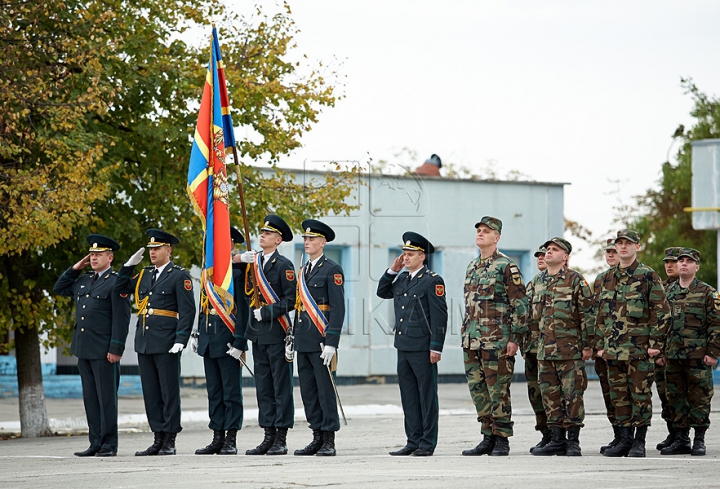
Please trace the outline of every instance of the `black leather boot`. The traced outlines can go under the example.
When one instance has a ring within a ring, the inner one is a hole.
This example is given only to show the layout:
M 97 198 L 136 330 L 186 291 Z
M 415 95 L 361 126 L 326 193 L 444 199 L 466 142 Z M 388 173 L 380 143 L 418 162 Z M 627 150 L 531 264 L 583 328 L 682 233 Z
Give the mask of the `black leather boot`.
M 302 449 L 295 450 L 294 455 L 298 456 L 302 456 L 315 455 L 319 451 L 323 444 L 322 432 L 319 430 L 313 430 L 313 438 L 311 442 L 307 446 Z
M 529 448 L 531 454 L 537 448 L 541 448 L 547 445 L 551 440 L 551 430 L 547 427 L 541 428 L 542 438 L 534 447 Z
M 607 448 L 602 455 L 609 457 L 625 457 L 633 446 L 633 427 L 618 427 L 620 438 L 618 443 L 613 447 Z
M 691 455 L 696 456 L 702 456 L 706 455 L 705 436 L 706 430 L 707 432 L 707 427 L 695 427 L 695 434 L 691 451 Z
M 620 441 L 621 437 L 620 436 L 620 427 L 616 425 L 612 425 L 614 436 L 613 440 L 608 444 L 600 447 L 600 454 L 604 454 L 605 450 L 609 448 L 615 447 Z
M 508 456 L 510 451 L 508 438 L 506 437 L 495 436 L 495 445 L 493 449 L 489 455 L 492 456 Z
M 668 434 L 664 441 L 659 442 L 656 446 L 656 449 L 659 451 L 665 448 L 670 446 L 673 442 L 675 438 L 676 434 L 676 430 L 673 428 L 672 423 L 668 422 L 667 423 Z
M 139 451 L 135 452 L 135 456 L 153 456 L 158 454 L 163 445 L 165 434 L 164 432 L 154 432 L 154 441 L 152 445 L 143 451 Z
M 566 453 L 567 445 L 566 432 L 564 428 L 558 427 L 551 427 L 551 432 L 552 434 L 550 443 L 541 448 L 537 448 L 531 453 L 536 456 L 551 456 L 555 455 L 564 456 Z
M 276 434 L 276 429 L 273 427 L 265 428 L 264 429 L 264 439 L 256 448 L 247 450 L 245 453 L 247 455 L 265 455 L 274 443 L 275 438 Z
M 237 449 L 236 444 L 237 428 L 228 430 L 222 447 L 219 452 L 220 455 L 237 455 Z
M 581 449 L 579 444 L 579 440 L 580 426 L 572 426 L 567 429 L 567 439 L 566 456 L 582 456 Z
M 336 456 L 335 443 L 335 431 L 323 431 L 322 434 L 323 443 L 321 448 L 317 451 L 316 456 Z
M 675 439 L 671 445 L 661 450 L 661 455 L 679 455 L 690 454 L 692 450 L 689 437 L 690 428 L 680 428 L 676 430 L 676 435 Z
M 284 455 L 288 453 L 288 449 L 286 445 L 286 440 L 287 436 L 288 428 L 277 428 L 276 433 L 275 439 L 272 447 L 267 451 L 267 455 Z
M 175 433 L 165 433 L 164 441 L 162 446 L 157 455 L 176 455 L 176 450 L 175 443 L 177 434 Z
M 496 440 L 495 442 L 496 437 L 493 435 L 484 435 L 483 440 L 475 448 L 462 451 L 462 455 L 467 456 L 474 456 L 489 455 L 493 450 L 495 446 Z
M 211 454 L 215 454 L 219 453 L 223 446 L 225 439 L 225 432 L 222 430 L 213 430 L 213 438 L 210 444 L 203 448 L 197 449 L 194 453 L 200 455 Z
M 645 446 L 648 427 L 647 425 L 643 426 L 638 426 L 635 431 L 635 434 L 633 444 L 627 455 L 628 457 L 632 457 L 636 458 L 641 457 L 646 457 L 646 450 Z

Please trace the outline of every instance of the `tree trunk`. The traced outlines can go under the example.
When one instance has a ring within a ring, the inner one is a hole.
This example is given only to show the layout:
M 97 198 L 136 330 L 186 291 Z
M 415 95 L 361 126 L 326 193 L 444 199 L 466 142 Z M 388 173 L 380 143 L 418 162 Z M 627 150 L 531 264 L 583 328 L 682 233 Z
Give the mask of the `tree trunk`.
M 24 328 L 25 331 L 15 330 L 15 345 L 16 353 L 20 420 L 22 437 L 33 437 L 52 436 L 48 420 L 43 389 L 39 337 L 37 328 Z

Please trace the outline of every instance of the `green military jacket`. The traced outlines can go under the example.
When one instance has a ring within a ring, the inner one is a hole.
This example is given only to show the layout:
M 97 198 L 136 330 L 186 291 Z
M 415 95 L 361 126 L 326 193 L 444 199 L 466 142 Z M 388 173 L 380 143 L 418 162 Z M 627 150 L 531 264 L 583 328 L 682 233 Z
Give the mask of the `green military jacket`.
M 579 272 L 567 267 L 563 267 L 556 275 L 549 275 L 547 270 L 541 273 L 540 287 L 535 289 L 531 305 L 531 327 L 537 328 L 537 356 L 539 360 L 576 360 L 582 358 L 582 349 L 592 348 L 594 321 L 593 295 L 587 282 Z
M 474 350 L 485 349 L 504 349 L 509 341 L 523 345 L 527 332 L 527 317 L 528 305 L 523 278 L 517 266 L 510 258 L 496 250 L 493 255 L 484 260 L 479 256 L 470 263 L 467 269 L 464 286 L 465 316 L 461 332 L 463 348 Z
M 678 280 L 670 283 L 667 292 L 667 299 L 670 306 L 672 321 L 668 331 L 665 349 L 665 356 L 669 359 L 700 359 L 707 355 L 717 358 L 720 354 L 720 297 L 715 289 L 709 285 L 695 278 L 687 288 L 682 288 Z
M 658 349 L 662 351 L 669 317 L 669 308 L 661 281 L 653 269 L 635 260 L 627 269 L 622 270 L 619 265 L 609 270 L 603 275 L 598 298 L 596 325 L 598 331 L 596 349 L 605 351 L 603 358 L 617 360 L 648 359 L 647 349 Z
M 529 332 L 527 336 L 527 341 L 520 347 L 520 351 L 524 354 L 529 353 L 537 354 L 537 342 L 539 334 L 539 330 L 537 325 L 537 321 L 534 317 L 531 310 L 528 316 L 528 328 Z M 536 291 L 541 292 L 543 284 L 541 280 L 542 272 L 539 272 L 526 286 L 526 295 L 529 307 L 531 306 Z

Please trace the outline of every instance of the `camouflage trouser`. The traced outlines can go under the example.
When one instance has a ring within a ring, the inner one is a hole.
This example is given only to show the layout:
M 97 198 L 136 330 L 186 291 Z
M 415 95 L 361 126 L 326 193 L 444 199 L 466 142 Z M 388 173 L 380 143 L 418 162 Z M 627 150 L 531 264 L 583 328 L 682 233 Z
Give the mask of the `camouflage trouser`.
M 505 349 L 491 350 L 474 350 L 464 349 L 465 370 L 471 397 L 478 415 L 478 421 L 482 423 L 482 434 L 487 435 L 497 435 L 503 437 L 513 436 L 513 423 L 511 419 L 511 407 L 510 386 L 514 368 L 515 358 L 507 356 Z
M 655 381 L 656 387 L 661 403 L 661 418 L 667 422 L 672 422 L 672 412 L 668 402 L 667 391 L 667 387 L 665 367 L 661 366 L 656 363 L 655 366 Z
M 525 355 L 525 375 L 527 383 L 528 395 L 532 408 L 535 414 L 536 420 L 535 431 L 541 431 L 548 427 L 547 419 L 538 381 L 538 366 L 537 353 L 528 351 Z
M 613 405 L 611 400 L 609 382 L 607 372 L 607 364 L 605 360 L 600 357 L 596 357 L 595 362 L 595 372 L 597 373 L 602 393 L 608 419 L 613 426 L 617 424 Z
M 583 422 L 585 414 L 584 408 L 583 395 L 587 387 L 587 378 L 584 361 L 579 360 L 539 360 L 539 380 L 542 397 L 542 401 L 547 413 L 547 422 L 550 427 L 558 427 L 567 428 L 571 426 L 584 426 Z
M 627 427 L 650 426 L 652 415 L 652 393 L 651 388 L 654 377 L 654 363 L 653 359 L 611 360 L 606 360 L 608 371 L 608 377 L 610 388 L 610 393 L 618 426 Z
M 702 359 L 685 359 L 681 360 L 668 360 L 665 370 L 667 379 L 667 394 L 674 428 L 703 427 L 707 428 L 710 424 L 709 417 L 711 402 L 714 392 L 712 367 L 704 364 Z

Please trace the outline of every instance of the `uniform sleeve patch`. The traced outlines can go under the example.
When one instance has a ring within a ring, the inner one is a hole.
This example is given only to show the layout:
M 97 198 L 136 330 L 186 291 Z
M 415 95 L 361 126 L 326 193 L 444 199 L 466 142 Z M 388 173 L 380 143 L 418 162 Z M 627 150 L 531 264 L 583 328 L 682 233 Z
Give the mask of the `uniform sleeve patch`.
M 443 296 L 445 292 L 445 288 L 444 285 L 440 284 L 438 284 L 435 286 L 435 290 L 436 296 L 441 297 Z
M 286 270 L 286 279 L 289 281 L 293 281 L 295 278 L 295 274 L 294 270 Z
M 714 292 L 713 296 L 714 300 L 714 306 L 716 310 L 720 311 L 720 295 L 718 292 Z
M 189 290 L 188 291 L 192 290 L 192 281 L 190 280 L 184 280 L 184 286 L 185 290 Z
M 334 283 L 339 286 L 343 284 L 343 278 L 342 274 L 334 274 Z

